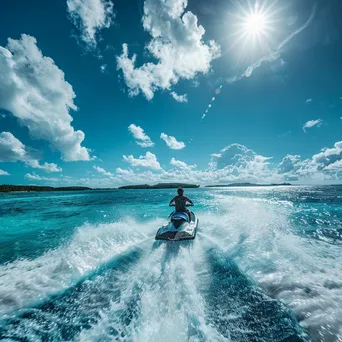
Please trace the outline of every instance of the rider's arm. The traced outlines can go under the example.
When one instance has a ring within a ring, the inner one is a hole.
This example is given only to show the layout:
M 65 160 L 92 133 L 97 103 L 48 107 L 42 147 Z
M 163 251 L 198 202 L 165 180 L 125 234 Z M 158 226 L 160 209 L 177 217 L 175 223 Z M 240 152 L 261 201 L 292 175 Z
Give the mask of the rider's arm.
M 189 198 L 185 197 L 186 201 L 188 201 L 191 205 L 195 205 L 193 203 Z
M 170 201 L 169 205 L 171 205 L 174 201 L 175 203 L 175 197 Z

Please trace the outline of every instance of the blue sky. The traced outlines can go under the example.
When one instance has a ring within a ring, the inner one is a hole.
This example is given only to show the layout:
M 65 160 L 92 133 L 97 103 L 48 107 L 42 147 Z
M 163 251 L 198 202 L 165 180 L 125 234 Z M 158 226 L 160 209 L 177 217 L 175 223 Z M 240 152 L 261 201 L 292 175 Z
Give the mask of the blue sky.
M 29 2 L 21 0 L 2 0 L 0 8 L 0 183 L 27 184 L 110 186 L 133 183 L 153 183 L 165 181 L 178 181 L 205 184 L 247 181 L 258 182 L 338 183 L 342 178 L 342 86 L 341 4 L 338 0 L 322 1 L 264 1 L 124 0 L 72 0 Z

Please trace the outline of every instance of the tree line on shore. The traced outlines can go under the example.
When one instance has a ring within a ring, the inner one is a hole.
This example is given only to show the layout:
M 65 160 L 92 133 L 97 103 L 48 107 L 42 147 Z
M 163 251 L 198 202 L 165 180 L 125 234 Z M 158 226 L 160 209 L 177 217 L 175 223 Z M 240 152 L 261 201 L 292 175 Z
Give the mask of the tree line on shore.
M 41 192 L 64 191 L 74 191 L 97 190 L 120 190 L 143 189 L 167 189 L 183 187 L 184 188 L 198 188 L 200 185 L 177 183 L 161 183 L 154 185 L 146 185 L 148 184 L 140 185 L 132 185 L 124 186 L 117 188 L 93 188 L 80 186 L 60 187 L 45 186 L 25 185 L 10 185 L 6 184 L 0 185 L 0 192 Z

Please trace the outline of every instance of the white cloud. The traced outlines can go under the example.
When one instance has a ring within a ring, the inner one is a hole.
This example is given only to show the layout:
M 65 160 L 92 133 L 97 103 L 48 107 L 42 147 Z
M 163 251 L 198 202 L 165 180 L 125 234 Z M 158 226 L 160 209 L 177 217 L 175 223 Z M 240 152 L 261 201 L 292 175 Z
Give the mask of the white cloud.
M 297 155 L 286 155 L 288 156 L 284 157 L 277 167 L 279 173 L 282 174 L 283 174 L 298 170 L 301 166 L 301 156 Z
M 189 170 L 193 169 L 197 167 L 197 165 L 193 164 L 195 165 L 189 165 L 182 161 L 178 160 L 177 160 L 174 158 L 173 158 L 170 160 L 170 164 L 179 168 L 180 169 L 185 170 Z
M 237 144 L 232 144 L 223 149 L 218 153 L 212 154 L 212 159 L 206 169 L 199 170 L 183 162 L 174 159 L 170 165 L 178 166 L 168 170 L 161 169 L 160 167 L 146 171 L 116 168 L 116 173 L 114 177 L 106 178 L 93 179 L 86 178 L 79 180 L 79 185 L 108 186 L 116 186 L 130 184 L 153 184 L 161 182 L 176 182 L 200 184 L 204 185 L 211 184 L 225 184 L 245 182 L 264 184 L 288 182 L 315 183 L 329 183 L 342 179 L 342 142 L 336 142 L 333 148 L 325 148 L 319 153 L 306 160 L 301 160 L 301 157 L 297 155 L 288 155 L 279 163 L 272 162 L 271 158 L 263 156 L 250 149 L 243 145 Z M 143 157 L 135 159 L 132 156 L 126 157 L 133 166 L 147 166 L 140 163 L 149 158 Z M 155 155 L 152 159 L 156 160 Z M 73 181 L 73 185 L 77 182 Z
M 0 170 L 0 176 L 6 176 L 11 175 L 9 173 L 1 169 Z
M 47 172 L 61 172 L 62 168 L 53 163 L 48 163 L 40 164 L 38 160 L 31 154 L 33 153 L 29 151 L 26 146 L 9 132 L 2 132 L 0 135 L 0 162 L 15 162 L 19 161 L 24 162 L 27 166 L 38 169 L 41 169 Z
M 128 157 L 124 155 L 123 157 L 125 161 L 136 167 L 139 166 L 149 168 L 154 170 L 158 170 L 162 169 L 156 157 L 153 153 L 147 151 L 145 156 L 141 156 L 137 159 L 132 156 L 133 155 L 128 156 Z
M 96 48 L 97 43 L 98 39 L 99 33 L 102 29 L 110 27 L 113 21 L 114 16 L 113 9 L 113 2 L 106 0 L 67 0 L 67 6 L 68 12 L 72 21 L 77 28 L 81 31 L 81 38 L 85 44 L 86 43 L 88 48 L 92 49 Z
M 314 100 L 312 98 L 308 98 L 305 102 L 308 103 L 310 103 Z
M 62 172 L 62 168 L 58 167 L 55 163 L 48 163 L 46 162 L 42 164 L 40 164 L 38 160 L 32 159 L 34 160 L 28 160 L 25 162 L 29 167 L 43 170 L 50 173 L 55 172 Z
M 155 63 L 150 62 L 144 64 L 140 67 L 136 67 L 136 54 L 130 59 L 127 44 L 123 44 L 123 54 L 117 58 L 117 65 L 122 71 L 131 96 L 135 96 L 142 92 L 148 100 L 151 100 L 157 90 L 169 89 L 181 79 L 185 79 L 189 80 L 195 78 L 198 73 L 206 74 L 210 70 L 211 62 L 220 55 L 220 48 L 214 41 L 210 41 L 207 45 L 202 39 L 206 29 L 198 25 L 198 18 L 190 11 L 184 12 L 189 2 L 186 0 L 145 0 L 144 4 L 143 27 L 150 34 L 152 38 L 146 47 L 148 51 L 157 62 Z
M 30 180 L 41 181 L 47 181 L 56 182 L 61 180 L 60 178 L 50 177 L 42 177 L 34 173 L 33 174 L 27 173 L 24 177 Z
M 112 173 L 108 172 L 104 169 L 95 165 L 93 167 L 96 171 L 105 176 L 109 177 L 113 177 L 114 175 Z
M 342 141 L 340 141 L 335 143 L 333 148 L 327 148 L 323 149 L 320 153 L 317 154 L 312 157 L 312 163 L 316 165 L 318 170 L 325 170 L 333 168 L 337 165 L 339 164 L 342 159 Z
M 284 178 L 290 180 L 299 180 L 303 181 L 314 180 L 318 181 L 340 179 L 342 174 L 338 175 L 336 172 L 342 171 L 342 141 L 335 143 L 333 148 L 324 148 L 320 153 L 313 155 L 310 159 L 301 160 L 300 156 L 286 156 L 278 166 L 278 173 L 283 174 Z
M 182 142 L 177 141 L 175 137 L 171 136 L 166 135 L 168 134 L 162 133 L 161 132 L 160 138 L 165 141 L 168 147 L 175 150 L 179 150 L 185 148 L 186 145 Z
M 61 152 L 62 158 L 66 161 L 91 160 L 87 148 L 81 146 L 85 136 L 81 130 L 75 131 L 71 124 L 73 119 L 69 112 L 77 109 L 74 103 L 75 94 L 70 84 L 65 81 L 63 71 L 58 68 L 52 59 L 43 55 L 36 45 L 37 41 L 34 37 L 27 35 L 22 35 L 20 40 L 8 39 L 8 44 L 6 48 L 0 47 L 0 107 L 10 111 L 19 121 L 23 125 L 27 127 L 33 137 L 45 140 Z
M 315 126 L 320 127 L 322 124 L 324 122 L 320 119 L 316 119 L 318 120 L 311 120 L 306 122 L 303 127 L 303 131 L 306 132 L 307 132 L 306 129 L 311 128 Z
M 133 176 L 135 175 L 133 170 L 129 169 L 129 170 L 118 168 L 116 170 L 116 174 L 120 176 Z
M 133 124 L 131 124 L 128 128 L 130 132 L 137 141 L 136 142 L 139 146 L 144 147 L 153 147 L 154 145 L 149 136 L 147 136 L 142 128 Z
M 235 143 L 227 146 L 223 149 L 217 154 L 212 154 L 212 161 L 215 165 L 217 169 L 222 169 L 228 166 L 244 167 L 249 164 L 259 163 L 262 165 L 267 165 L 269 164 L 268 160 L 272 158 L 260 156 L 252 150 L 243 145 Z
M 101 73 L 106 73 L 107 68 L 107 64 L 104 64 L 100 66 Z
M 269 160 L 273 158 L 258 155 L 257 153 L 243 145 L 239 144 L 231 144 L 220 151 L 220 153 L 212 155 L 212 159 L 210 163 L 210 170 L 213 171 L 217 180 L 221 178 L 221 181 L 226 179 L 232 181 L 257 182 L 270 180 L 272 177 L 272 173 Z
M 182 95 L 178 95 L 176 92 L 172 91 L 171 93 L 170 91 L 171 96 L 178 102 L 183 103 L 187 103 L 188 101 L 187 94 Z
M 342 173 L 342 159 L 339 160 L 325 167 L 325 170 L 332 171 L 341 171 Z

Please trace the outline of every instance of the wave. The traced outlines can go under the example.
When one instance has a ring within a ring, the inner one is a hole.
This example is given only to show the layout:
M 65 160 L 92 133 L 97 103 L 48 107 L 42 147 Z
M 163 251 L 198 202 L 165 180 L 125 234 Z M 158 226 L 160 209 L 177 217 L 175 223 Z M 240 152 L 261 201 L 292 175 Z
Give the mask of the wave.
M 305 328 L 311 337 L 318 341 L 333 342 L 342 340 L 342 259 L 340 245 L 329 243 L 322 237 L 318 240 L 312 238 L 312 233 L 308 234 L 305 230 L 294 224 L 293 217 L 298 215 L 298 211 L 305 210 L 307 219 L 311 215 L 317 215 L 321 221 L 323 215 L 332 220 L 332 228 L 337 220 L 327 212 L 322 214 L 318 209 L 311 209 L 295 206 L 291 202 L 283 201 L 230 197 L 218 195 L 215 200 L 220 204 L 221 216 L 212 215 L 201 217 L 201 222 L 207 223 L 208 231 L 204 234 L 217 236 L 215 242 L 227 251 L 244 273 L 252 278 L 271 297 L 281 301 L 289 306 L 299 319 L 301 326 Z M 333 228 L 329 233 L 333 234 Z
M 334 342 L 342 340 L 342 282 L 341 277 L 342 267 L 340 246 L 317 239 L 298 227 L 293 218 L 298 212 L 307 209 L 283 198 L 281 200 L 230 196 L 219 192 L 209 192 L 197 212 L 200 219 L 199 233 L 193 242 L 175 243 L 153 243 L 151 238 L 162 220 L 158 219 L 142 223 L 128 218 L 112 224 L 84 225 L 78 229 L 70 242 L 33 260 L 20 260 L 4 266 L 0 271 L 0 298 L 7 313 L 22 308 L 11 317 L 7 315 L 0 326 L 0 337 L 12 339 L 102 341 L 251 341 L 274 342 L 305 341 L 307 332 L 312 340 Z M 315 215 L 316 211 L 306 211 L 309 216 Z M 307 230 L 312 221 L 307 219 Z
M 120 257 L 95 274 L 62 294 L 51 299 L 40 306 L 29 309 L 14 319 L 5 321 L 6 328 L 0 329 L 1 337 L 19 339 L 30 336 L 32 340 L 52 339 L 56 341 L 72 340 L 85 341 L 219 341 L 263 341 L 267 342 L 282 341 L 304 341 L 301 337 L 302 333 L 295 319 L 286 307 L 268 297 L 245 276 L 225 253 L 217 251 L 213 244 L 200 237 L 196 241 L 177 244 L 155 243 L 147 249 L 147 242 L 142 249 L 132 251 Z
M 109 224 L 85 224 L 78 228 L 70 242 L 46 253 L 34 260 L 21 259 L 5 265 L 0 265 L 0 315 L 46 300 L 51 295 L 66 289 L 74 284 L 87 274 L 119 254 L 149 238 L 154 231 L 156 226 L 160 225 L 161 220 L 153 220 L 146 223 L 139 223 L 127 217 L 121 221 Z

